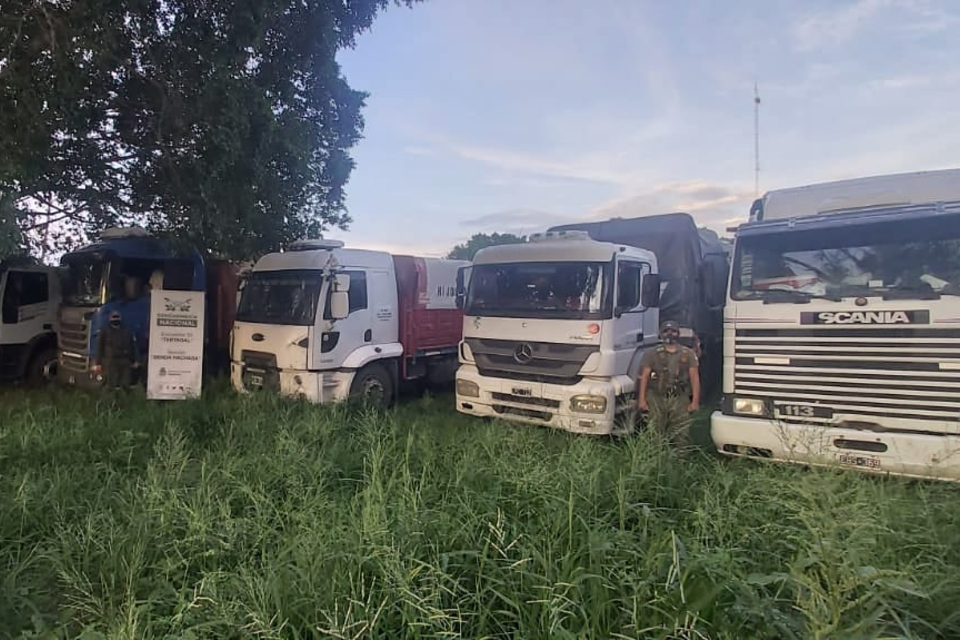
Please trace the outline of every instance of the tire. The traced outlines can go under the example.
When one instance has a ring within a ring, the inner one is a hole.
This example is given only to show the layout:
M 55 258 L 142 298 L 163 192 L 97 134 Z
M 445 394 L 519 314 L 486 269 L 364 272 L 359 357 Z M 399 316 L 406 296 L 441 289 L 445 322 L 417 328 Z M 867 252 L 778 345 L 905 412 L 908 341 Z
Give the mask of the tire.
M 47 347 L 41 349 L 33 355 L 27 366 L 26 372 L 26 381 L 32 385 L 45 385 L 53 382 L 56 378 L 57 373 L 58 357 L 57 349 L 53 347 Z
M 388 409 L 393 403 L 394 397 L 394 385 L 392 377 L 385 367 L 379 364 L 372 364 L 366 366 L 357 373 L 351 385 L 350 395 L 352 401 L 357 402 L 363 406 L 368 406 L 380 410 Z

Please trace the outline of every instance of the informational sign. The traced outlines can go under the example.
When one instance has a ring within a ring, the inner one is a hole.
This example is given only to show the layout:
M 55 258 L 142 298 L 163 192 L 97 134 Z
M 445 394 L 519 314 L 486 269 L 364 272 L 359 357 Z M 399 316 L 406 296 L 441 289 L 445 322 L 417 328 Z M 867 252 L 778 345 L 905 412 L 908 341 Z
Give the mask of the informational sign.
M 149 399 L 166 400 L 177 400 L 200 396 L 201 391 L 204 338 L 204 294 L 200 292 L 153 290 L 151 294 L 151 302 L 148 367 L 147 372 L 147 395 Z

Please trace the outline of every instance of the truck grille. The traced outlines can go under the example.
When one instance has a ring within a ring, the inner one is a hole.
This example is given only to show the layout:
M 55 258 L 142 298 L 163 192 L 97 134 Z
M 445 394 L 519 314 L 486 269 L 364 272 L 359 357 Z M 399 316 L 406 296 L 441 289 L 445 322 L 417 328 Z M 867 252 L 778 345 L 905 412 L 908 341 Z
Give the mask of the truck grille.
M 472 352 L 480 375 L 509 379 L 533 381 L 563 385 L 573 385 L 581 380 L 579 372 L 590 355 L 598 351 L 599 347 L 588 345 L 578 345 L 479 338 L 466 338 L 466 342 Z
M 242 380 L 246 390 L 266 390 L 280 392 L 280 376 L 275 354 L 247 350 L 243 350 L 240 355 L 243 366 Z
M 541 398 L 496 392 L 491 393 L 493 399 L 502 402 L 508 402 L 545 407 L 554 409 L 558 409 L 561 403 L 557 400 L 548 398 Z
M 59 349 L 61 354 L 60 365 L 73 371 L 82 372 L 87 371 L 89 362 L 89 325 L 86 321 L 72 322 L 62 319 L 59 326 L 58 341 Z
M 927 328 L 832 328 L 740 329 L 735 332 L 735 390 L 737 394 L 770 398 L 777 404 L 821 405 L 846 418 L 861 416 L 868 423 L 878 417 L 946 423 L 939 431 L 956 431 L 960 422 L 960 330 Z M 777 412 L 781 421 L 807 424 L 832 422 L 830 417 L 793 417 Z

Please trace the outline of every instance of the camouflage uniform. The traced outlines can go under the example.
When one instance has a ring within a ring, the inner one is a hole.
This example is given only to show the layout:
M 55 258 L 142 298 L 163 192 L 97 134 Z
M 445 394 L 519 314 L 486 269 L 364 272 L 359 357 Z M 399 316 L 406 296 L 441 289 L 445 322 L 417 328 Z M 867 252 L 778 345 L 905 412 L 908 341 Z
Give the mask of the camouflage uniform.
M 133 369 L 138 360 L 137 347 L 135 337 L 129 329 L 122 325 L 116 326 L 109 325 L 100 330 L 98 337 L 98 363 L 102 366 L 104 378 L 104 385 L 108 388 L 129 388 L 133 383 Z
M 691 400 L 692 389 L 689 370 L 699 366 L 698 358 L 692 349 L 678 344 L 672 353 L 663 343 L 654 348 L 645 352 L 641 361 L 641 372 L 648 367 L 651 371 L 646 397 L 649 408 L 648 420 L 651 425 L 661 431 L 668 441 L 680 448 L 687 445 L 690 420 L 689 407 Z

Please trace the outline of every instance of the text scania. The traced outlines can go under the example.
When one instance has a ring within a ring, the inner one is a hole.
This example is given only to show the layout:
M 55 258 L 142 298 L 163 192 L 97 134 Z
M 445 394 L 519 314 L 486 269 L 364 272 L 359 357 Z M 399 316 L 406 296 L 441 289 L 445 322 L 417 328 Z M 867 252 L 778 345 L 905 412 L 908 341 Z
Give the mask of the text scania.
M 825 324 L 911 324 L 912 321 L 909 314 L 904 311 L 857 311 L 855 312 L 822 312 L 818 314 L 819 322 Z

